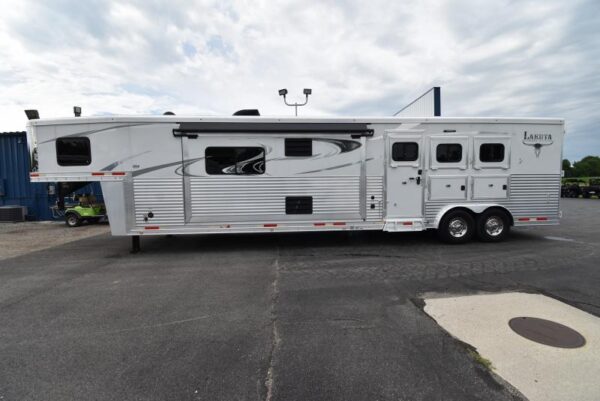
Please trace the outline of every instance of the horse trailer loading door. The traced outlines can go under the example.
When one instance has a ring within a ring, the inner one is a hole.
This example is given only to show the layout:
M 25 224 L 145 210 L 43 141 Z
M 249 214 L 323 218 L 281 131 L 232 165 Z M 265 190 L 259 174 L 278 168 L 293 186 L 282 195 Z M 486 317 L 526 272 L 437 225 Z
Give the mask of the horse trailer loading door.
M 422 161 L 424 153 L 422 149 L 422 134 L 407 132 L 406 134 L 395 131 L 394 133 L 388 133 L 386 140 L 387 154 L 387 217 L 392 219 L 401 218 L 420 218 L 422 214 L 423 194 L 423 183 L 422 178 L 423 166 Z

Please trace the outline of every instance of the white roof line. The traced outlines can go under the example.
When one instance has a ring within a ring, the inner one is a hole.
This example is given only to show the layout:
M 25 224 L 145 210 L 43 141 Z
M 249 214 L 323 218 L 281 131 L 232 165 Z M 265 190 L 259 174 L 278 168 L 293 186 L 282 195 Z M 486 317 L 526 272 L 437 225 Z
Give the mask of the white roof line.
M 373 123 L 388 124 L 415 123 L 525 123 L 550 124 L 559 124 L 564 123 L 564 119 L 560 118 L 479 117 L 355 117 L 280 117 L 226 116 L 141 116 L 113 116 L 50 118 L 28 121 L 28 125 L 35 125 L 83 124 L 132 122 L 139 123 L 169 123 L 192 122 L 211 122 L 274 123 L 278 122 L 293 123 Z

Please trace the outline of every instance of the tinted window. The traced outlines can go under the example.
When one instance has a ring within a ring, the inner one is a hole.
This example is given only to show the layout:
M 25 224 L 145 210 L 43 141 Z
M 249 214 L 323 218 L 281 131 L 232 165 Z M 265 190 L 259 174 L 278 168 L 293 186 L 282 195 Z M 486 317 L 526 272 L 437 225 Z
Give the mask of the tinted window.
M 83 166 L 91 164 L 91 157 L 90 140 L 86 137 L 66 137 L 64 138 L 58 138 L 56 141 L 57 163 L 62 166 Z
M 456 163 L 462 161 L 462 146 L 459 144 L 439 144 L 436 149 L 436 156 L 437 162 L 442 163 Z
M 252 175 L 263 174 L 265 170 L 265 158 L 264 149 L 260 147 L 207 147 L 205 154 L 205 164 L 207 174 L 216 175 Z
M 312 156 L 312 140 L 303 138 L 285 138 L 285 156 Z
M 418 144 L 414 142 L 395 142 L 392 147 L 392 161 L 416 161 L 418 158 Z
M 481 162 L 500 162 L 504 161 L 505 152 L 505 148 L 503 144 L 495 143 L 489 143 L 487 144 L 483 144 L 480 146 L 479 157 Z

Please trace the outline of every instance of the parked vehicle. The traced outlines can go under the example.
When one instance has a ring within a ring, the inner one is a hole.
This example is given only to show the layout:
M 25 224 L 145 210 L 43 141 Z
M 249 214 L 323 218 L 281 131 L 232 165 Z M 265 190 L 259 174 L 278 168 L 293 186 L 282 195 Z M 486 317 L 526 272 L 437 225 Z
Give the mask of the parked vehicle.
M 395 232 L 436 229 L 444 241 L 463 244 L 475 236 L 485 241 L 499 241 L 505 238 L 511 226 L 558 225 L 561 187 L 561 156 L 565 121 L 558 119 L 457 118 L 334 118 L 196 117 L 158 116 L 153 117 L 89 117 L 31 120 L 27 126 L 32 161 L 31 180 L 35 182 L 58 181 L 100 181 L 113 235 L 133 236 L 135 248 L 140 235 L 237 233 L 360 230 L 380 230 Z
M 598 197 L 600 197 L 600 179 L 589 179 L 589 181 L 588 185 L 581 188 L 581 193 L 584 198 L 589 198 L 594 195 Z
M 65 220 L 67 226 L 72 227 L 80 226 L 83 222 L 96 223 L 104 219 L 106 213 L 104 204 L 98 203 L 93 195 L 83 195 L 77 197 L 78 204 L 67 207 L 64 212 Z
M 585 182 L 575 179 L 566 179 L 561 186 L 561 197 L 574 198 L 578 198 L 582 194 L 582 190 L 580 184 Z

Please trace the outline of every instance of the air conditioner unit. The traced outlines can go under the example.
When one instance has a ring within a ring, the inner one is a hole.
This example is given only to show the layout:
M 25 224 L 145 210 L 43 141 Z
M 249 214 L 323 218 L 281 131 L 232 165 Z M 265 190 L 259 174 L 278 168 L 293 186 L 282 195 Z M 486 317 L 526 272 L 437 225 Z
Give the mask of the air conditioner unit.
M 0 222 L 20 222 L 24 221 L 27 214 L 27 206 L 11 205 L 6 206 L 0 206 Z

